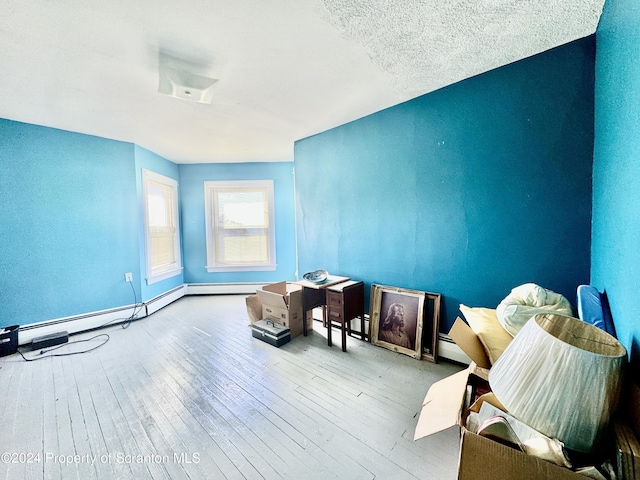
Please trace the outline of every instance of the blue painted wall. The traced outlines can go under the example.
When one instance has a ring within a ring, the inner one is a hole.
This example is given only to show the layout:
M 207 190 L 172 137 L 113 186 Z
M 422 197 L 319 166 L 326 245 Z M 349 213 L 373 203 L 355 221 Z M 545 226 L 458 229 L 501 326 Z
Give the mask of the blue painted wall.
M 179 165 L 179 175 L 184 258 L 184 282 L 189 283 L 256 282 L 272 282 L 284 280 L 294 280 L 296 276 L 295 220 L 293 166 L 291 162 L 263 163 L 207 164 Z M 204 199 L 204 182 L 219 180 L 269 180 L 274 179 L 274 191 L 276 234 L 276 253 L 277 267 L 276 271 L 212 273 L 206 272 L 206 249 Z
M 441 330 L 447 331 L 458 313 L 458 304 L 495 307 L 515 286 L 531 281 L 563 294 L 574 303 L 577 285 L 589 282 L 590 256 L 593 132 L 594 37 L 589 37 L 470 79 L 295 143 L 295 159 L 300 273 L 321 268 L 372 283 L 439 292 L 445 297 Z
M 0 326 L 31 323 L 125 305 L 134 303 L 130 286 L 124 280 L 124 272 L 131 272 L 139 279 L 138 215 L 133 157 L 133 145 L 75 133 L 0 119 L 0 244 Z
M 0 325 L 31 323 L 133 303 L 130 287 L 123 280 L 124 272 L 133 271 L 136 286 L 146 300 L 180 283 L 249 282 L 291 280 L 306 271 L 323 268 L 367 281 L 441 292 L 445 299 L 443 331 L 457 314 L 457 303 L 493 306 L 515 285 L 532 280 L 574 298 L 576 285 L 589 280 L 591 174 L 594 58 L 593 39 L 585 39 L 460 83 L 299 142 L 295 145 L 300 270 L 296 270 L 294 187 L 291 163 L 176 165 L 144 149 L 131 144 L 0 119 L 0 200 L 0 267 L 4 273 L 0 287 Z M 204 232 L 204 180 L 269 179 L 275 179 L 278 270 L 273 272 L 207 274 Z M 146 168 L 179 179 L 184 275 L 147 288 L 144 283 L 144 246 L 141 222 L 141 168 Z M 594 252 L 603 286 L 612 276 L 613 267 Z M 605 225 L 595 214 L 594 236 L 620 228 Z M 595 170 L 602 182 L 615 183 L 615 175 L 600 174 L 597 164 Z
M 124 280 L 124 272 L 132 272 L 137 301 L 150 299 L 184 283 L 251 282 L 291 280 L 296 278 L 295 221 L 293 163 L 177 165 L 139 146 L 76 133 L 0 119 L 0 270 L 0 326 L 15 324 L 22 325 L 134 304 L 132 288 Z M 204 181 L 217 179 L 271 179 L 275 180 L 277 270 L 272 272 L 210 274 L 205 271 L 206 257 L 204 230 Z M 148 169 L 178 180 L 181 203 L 181 218 L 184 274 L 150 285 L 146 284 L 145 248 L 143 222 L 142 169 Z
M 640 304 L 637 299 L 640 288 L 640 30 L 640 4 L 634 0 L 607 0 L 597 32 L 595 103 L 595 126 L 592 263 L 592 283 L 608 295 L 618 337 L 631 353 L 633 362 L 637 362 L 640 351 Z
M 179 180 L 178 166 L 174 163 L 167 160 L 154 153 L 136 145 L 134 146 L 135 158 L 135 175 L 138 211 L 140 212 L 138 219 L 140 256 L 139 261 L 140 272 L 142 272 L 141 278 L 135 279 L 134 284 L 139 285 L 139 292 L 141 292 L 142 300 L 148 300 L 173 288 L 183 284 L 183 274 L 178 275 L 147 286 L 146 277 L 146 248 L 145 241 L 144 222 L 142 212 L 144 212 L 144 203 L 142 183 L 142 170 L 146 169 L 173 179 Z

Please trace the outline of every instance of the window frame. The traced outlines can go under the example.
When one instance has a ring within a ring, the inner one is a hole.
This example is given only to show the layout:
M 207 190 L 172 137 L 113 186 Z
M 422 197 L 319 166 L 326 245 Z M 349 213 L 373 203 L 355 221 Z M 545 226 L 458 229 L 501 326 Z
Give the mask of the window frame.
M 178 184 L 177 180 L 146 169 L 142 169 L 142 179 L 143 201 L 144 205 L 143 212 L 143 219 L 145 243 L 145 254 L 146 278 L 147 286 L 181 274 L 182 270 L 181 241 L 180 236 L 179 209 Z M 153 267 L 152 263 L 151 246 L 151 228 L 149 224 L 149 197 L 148 192 L 150 183 L 155 183 L 168 188 L 172 192 L 171 207 L 171 216 L 174 242 L 174 256 L 175 260 L 173 263 L 160 267 Z
M 272 271 L 277 269 L 276 256 L 276 240 L 275 217 L 274 186 L 274 180 L 227 180 L 223 181 L 204 181 L 206 248 L 207 261 L 206 268 L 209 273 L 226 272 Z M 228 189 L 249 190 L 266 189 L 267 193 L 268 217 L 267 237 L 268 261 L 259 263 L 247 264 L 218 263 L 216 257 L 216 245 L 219 240 L 215 235 L 214 216 L 214 202 L 217 189 Z

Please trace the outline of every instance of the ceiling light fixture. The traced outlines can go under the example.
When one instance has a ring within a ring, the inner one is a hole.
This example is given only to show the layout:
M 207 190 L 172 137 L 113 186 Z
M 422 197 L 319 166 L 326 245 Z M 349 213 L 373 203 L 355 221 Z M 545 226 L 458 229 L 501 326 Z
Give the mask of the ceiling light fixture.
M 159 72 L 159 81 L 158 92 L 175 98 L 179 98 L 193 102 L 211 104 L 213 97 L 213 85 L 219 80 L 199 75 L 185 71 L 160 65 Z

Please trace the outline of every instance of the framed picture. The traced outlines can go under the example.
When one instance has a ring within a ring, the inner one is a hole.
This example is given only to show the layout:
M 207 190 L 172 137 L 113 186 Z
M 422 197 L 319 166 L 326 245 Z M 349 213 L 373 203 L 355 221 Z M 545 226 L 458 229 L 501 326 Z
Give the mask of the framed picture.
M 373 284 L 371 291 L 370 319 L 371 335 L 371 343 L 418 359 L 422 359 L 422 340 L 423 320 L 426 296 L 425 292 L 394 287 L 377 285 Z
M 436 293 L 425 292 L 426 299 L 423 320 L 422 354 L 422 358 L 432 362 L 437 363 L 438 359 L 439 325 L 441 295 Z

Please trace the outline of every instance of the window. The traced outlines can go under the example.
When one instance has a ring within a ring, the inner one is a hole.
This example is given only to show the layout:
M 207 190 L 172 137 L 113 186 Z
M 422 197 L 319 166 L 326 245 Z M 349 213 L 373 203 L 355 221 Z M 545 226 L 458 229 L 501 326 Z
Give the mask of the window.
M 207 271 L 212 272 L 247 271 L 275 270 L 275 240 L 273 188 L 273 180 L 263 181 L 213 181 L 205 182 L 205 207 L 207 235 L 206 239 L 207 251 Z
M 144 221 L 146 253 L 146 268 L 147 284 L 152 284 L 171 277 L 181 273 L 181 261 L 178 216 L 178 185 L 175 180 L 147 170 L 143 170 Z

